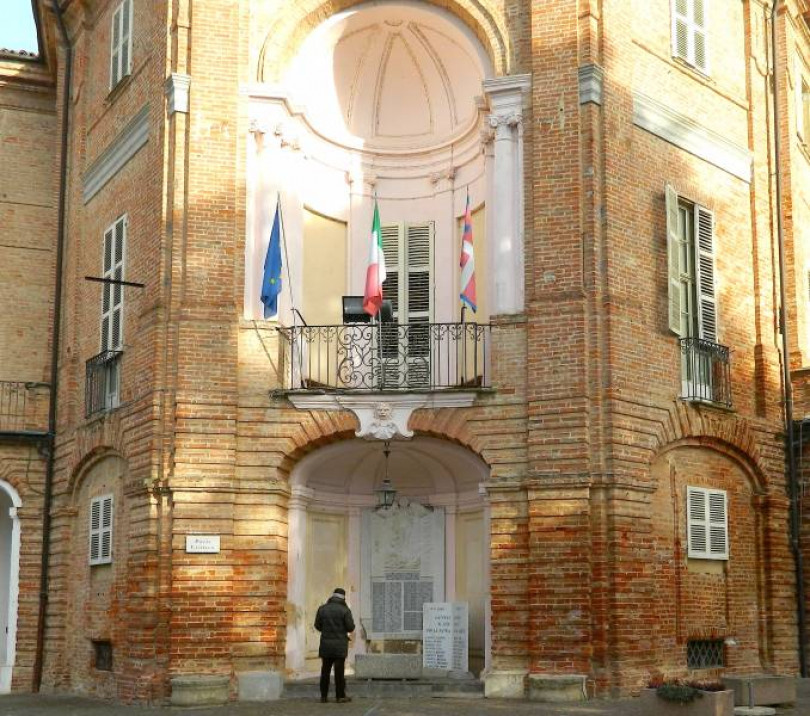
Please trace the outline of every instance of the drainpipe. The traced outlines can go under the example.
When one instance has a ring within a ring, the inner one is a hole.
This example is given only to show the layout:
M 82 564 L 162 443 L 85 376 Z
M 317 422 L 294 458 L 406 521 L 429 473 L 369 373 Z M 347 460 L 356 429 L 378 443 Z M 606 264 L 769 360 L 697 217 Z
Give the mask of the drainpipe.
M 788 482 L 790 502 L 790 540 L 795 559 L 797 588 L 797 608 L 800 672 L 802 677 L 807 677 L 806 632 L 804 594 L 803 558 L 800 540 L 800 519 L 798 497 L 798 481 L 795 452 L 795 440 L 793 418 L 793 398 L 791 382 L 787 316 L 786 312 L 785 261 L 781 176 L 781 153 L 779 97 L 776 16 L 780 0 L 773 0 L 771 12 L 771 42 L 772 46 L 775 184 L 777 209 L 777 232 L 779 268 L 780 302 L 779 318 L 782 336 L 782 359 L 785 405 L 786 436 L 788 459 Z
M 61 327 L 63 257 L 65 239 L 67 175 L 68 122 L 73 53 L 58 0 L 52 0 L 53 9 L 63 43 L 65 59 L 61 132 L 58 214 L 52 341 L 50 376 L 50 395 L 48 421 L 47 456 L 43 504 L 39 613 L 38 614 L 36 649 L 33 673 L 33 691 L 38 693 L 42 680 L 45 622 L 47 612 L 52 494 L 55 458 L 58 384 L 58 363 Z

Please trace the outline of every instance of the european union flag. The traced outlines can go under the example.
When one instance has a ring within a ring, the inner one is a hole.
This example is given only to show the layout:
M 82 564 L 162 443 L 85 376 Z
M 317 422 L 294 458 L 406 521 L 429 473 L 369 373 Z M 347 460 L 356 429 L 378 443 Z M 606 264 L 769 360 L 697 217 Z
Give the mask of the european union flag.
M 264 270 L 261 295 L 261 300 L 264 305 L 264 317 L 268 318 L 278 313 L 278 297 L 281 291 L 281 273 L 282 267 L 280 237 L 280 201 L 277 206 L 268 248 L 264 264 Z

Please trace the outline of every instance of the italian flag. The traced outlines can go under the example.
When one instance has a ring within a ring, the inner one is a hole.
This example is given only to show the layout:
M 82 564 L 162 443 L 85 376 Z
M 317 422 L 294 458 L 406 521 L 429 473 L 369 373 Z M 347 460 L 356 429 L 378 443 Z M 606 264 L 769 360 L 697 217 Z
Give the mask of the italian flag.
M 378 206 L 375 197 L 368 264 L 363 303 L 363 310 L 373 317 L 379 311 L 383 300 L 383 283 L 386 279 L 386 273 L 385 260 L 382 243 L 382 239 Z

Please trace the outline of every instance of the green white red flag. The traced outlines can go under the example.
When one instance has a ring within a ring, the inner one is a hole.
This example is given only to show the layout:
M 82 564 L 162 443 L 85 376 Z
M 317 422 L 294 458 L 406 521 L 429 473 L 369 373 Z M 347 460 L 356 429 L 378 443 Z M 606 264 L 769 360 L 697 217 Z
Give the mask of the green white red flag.
M 386 279 L 385 257 L 383 252 L 381 228 L 377 202 L 375 197 L 369 256 L 363 303 L 363 310 L 373 317 L 379 311 L 383 301 L 383 283 Z

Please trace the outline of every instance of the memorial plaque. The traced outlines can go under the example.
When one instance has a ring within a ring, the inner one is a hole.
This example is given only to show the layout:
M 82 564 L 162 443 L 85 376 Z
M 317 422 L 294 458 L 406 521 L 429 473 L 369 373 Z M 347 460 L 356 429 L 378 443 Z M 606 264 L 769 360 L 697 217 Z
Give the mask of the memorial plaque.
M 468 603 L 426 603 L 424 607 L 423 626 L 423 668 L 444 671 L 468 671 Z
M 420 638 L 422 634 L 423 604 L 442 598 L 444 586 L 444 513 L 441 509 L 430 510 L 417 503 L 405 503 L 385 511 L 369 511 L 363 514 L 363 542 L 366 547 L 363 568 L 368 587 L 364 592 L 361 616 L 372 638 Z
M 220 552 L 220 535 L 186 535 L 186 544 L 185 549 L 186 553 L 215 554 Z

